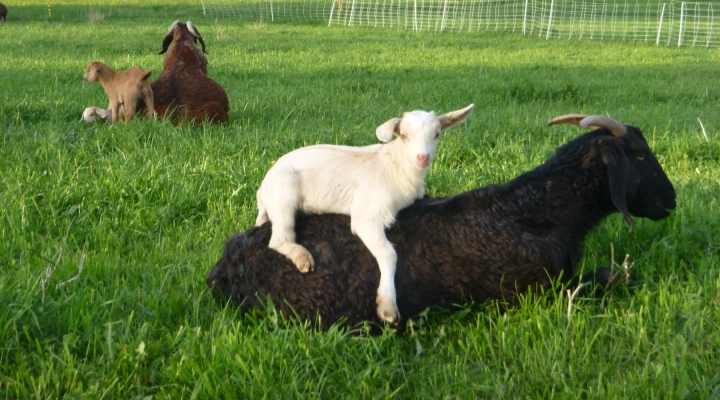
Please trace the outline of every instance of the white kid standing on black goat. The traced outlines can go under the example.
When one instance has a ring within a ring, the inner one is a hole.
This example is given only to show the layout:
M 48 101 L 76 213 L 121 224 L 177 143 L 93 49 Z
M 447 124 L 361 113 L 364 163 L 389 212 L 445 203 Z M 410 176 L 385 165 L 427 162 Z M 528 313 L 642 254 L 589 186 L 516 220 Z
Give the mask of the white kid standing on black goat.
M 397 307 L 394 280 L 397 258 L 395 250 L 385 235 L 384 229 L 393 224 L 398 211 L 424 196 L 424 181 L 437 147 L 437 141 L 441 132 L 465 120 L 473 109 L 472 105 L 437 117 L 434 112 L 416 111 L 404 113 L 403 118 L 392 118 L 377 128 L 376 135 L 381 141 L 390 143 L 359 147 L 332 145 L 318 145 L 297 149 L 281 157 L 268 172 L 257 193 L 259 211 L 255 226 L 271 221 L 272 231 L 269 247 L 286 256 L 303 274 L 314 269 L 313 256 L 295 240 L 295 214 L 298 210 L 308 213 L 337 213 L 351 215 L 351 231 L 360 238 L 378 262 L 381 275 L 376 301 L 378 315 L 384 322 L 395 323 L 401 318 Z M 400 137 L 391 141 L 393 135 Z

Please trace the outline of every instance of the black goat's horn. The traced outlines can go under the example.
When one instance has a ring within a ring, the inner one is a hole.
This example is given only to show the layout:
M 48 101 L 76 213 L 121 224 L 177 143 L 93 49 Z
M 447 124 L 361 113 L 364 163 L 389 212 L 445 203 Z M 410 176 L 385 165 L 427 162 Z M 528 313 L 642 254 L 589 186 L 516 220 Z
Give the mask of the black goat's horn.
M 627 129 L 625 125 L 614 119 L 604 116 L 589 116 L 581 121 L 581 126 L 592 129 L 592 127 L 600 127 L 608 129 L 614 136 L 623 136 L 627 133 Z
M 554 118 L 547 123 L 547 127 L 556 124 L 570 124 L 578 126 L 582 126 L 580 124 L 582 120 L 589 116 L 582 114 L 569 114 Z
M 554 118 L 548 122 L 548 126 L 556 124 L 570 124 L 590 129 L 605 128 L 609 130 L 614 136 L 622 136 L 627 133 L 627 129 L 625 125 L 614 119 L 604 116 L 590 116 L 582 114 L 569 114 Z

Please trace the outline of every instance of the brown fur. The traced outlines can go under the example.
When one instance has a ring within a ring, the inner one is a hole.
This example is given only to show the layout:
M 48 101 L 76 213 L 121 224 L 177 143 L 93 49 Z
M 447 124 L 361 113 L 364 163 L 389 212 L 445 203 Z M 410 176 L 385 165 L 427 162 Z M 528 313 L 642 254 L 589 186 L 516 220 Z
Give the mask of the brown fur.
M 151 115 L 155 114 L 153 93 L 148 79 L 152 72 L 151 70 L 144 71 L 136 66 L 132 66 L 125 71 L 117 72 L 106 65 L 100 62 L 95 61 L 90 63 L 87 67 L 84 74 L 84 81 L 91 82 L 99 81 L 102 85 L 109 100 L 109 108 L 112 113 L 112 122 L 116 122 L 120 120 L 119 116 L 123 116 L 126 124 L 128 123 L 134 114 L 134 103 L 139 100 L 143 100 L 147 106 Z
M 207 76 L 207 62 L 204 42 L 197 31 L 197 37 L 192 34 L 186 24 L 176 21 L 164 38 L 160 54 L 166 53 L 161 74 L 151 85 L 155 102 L 155 109 L 158 115 L 171 118 L 174 123 L 182 121 L 192 121 L 197 124 L 204 121 L 215 123 L 222 123 L 228 121 L 229 103 L 225 90 L 219 84 Z M 136 112 L 145 112 L 145 105 L 139 101 Z M 200 41 L 203 51 L 196 45 L 196 41 Z

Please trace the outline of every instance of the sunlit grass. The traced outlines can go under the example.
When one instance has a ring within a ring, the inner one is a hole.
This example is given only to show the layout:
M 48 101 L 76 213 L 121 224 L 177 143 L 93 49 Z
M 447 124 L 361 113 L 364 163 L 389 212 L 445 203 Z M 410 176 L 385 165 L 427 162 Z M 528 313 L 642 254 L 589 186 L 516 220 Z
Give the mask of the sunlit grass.
M 8 3 L 10 19 L 0 30 L 0 172 L 0 380 L 0 398 L 247 398 L 329 397 L 470 398 L 481 397 L 712 398 L 720 393 L 720 200 L 720 120 L 716 52 L 625 43 L 544 41 L 517 36 L 437 33 L 326 27 L 202 18 L 198 3 L 130 2 L 51 2 L 52 17 L 46 15 L 46 2 Z M 407 332 L 386 331 L 378 338 L 340 329 L 319 333 L 311 322 L 288 321 L 273 311 L 245 316 L 210 300 L 203 279 L 220 255 L 225 238 L 252 225 L 255 217 L 255 190 L 270 165 L 283 154 L 300 146 L 317 143 L 376 144 L 375 127 L 413 108 L 446 112 L 475 102 L 477 108 L 466 123 L 444 134 L 426 186 L 430 195 L 447 195 L 510 179 L 542 162 L 560 145 L 582 133 L 575 127 L 544 127 L 550 117 L 577 112 L 608 115 L 641 128 L 678 192 L 678 209 L 666 221 L 639 220 L 631 231 L 618 215 L 610 217 L 587 238 L 581 270 L 610 265 L 611 246 L 618 262 L 628 253 L 641 286 L 632 290 L 620 288 L 602 300 L 576 300 L 570 321 L 565 292 L 528 297 L 519 307 L 504 311 L 498 304 L 470 305 L 456 313 L 433 310 L 414 320 Z M 162 70 L 161 39 L 174 19 L 193 20 L 207 43 L 210 76 L 226 88 L 232 110 L 226 126 L 176 127 L 166 122 L 135 120 L 128 125 L 84 125 L 78 121 L 84 107 L 108 104 L 101 85 L 82 82 L 83 68 L 95 59 L 121 70 L 132 65 L 153 69 L 153 80 Z

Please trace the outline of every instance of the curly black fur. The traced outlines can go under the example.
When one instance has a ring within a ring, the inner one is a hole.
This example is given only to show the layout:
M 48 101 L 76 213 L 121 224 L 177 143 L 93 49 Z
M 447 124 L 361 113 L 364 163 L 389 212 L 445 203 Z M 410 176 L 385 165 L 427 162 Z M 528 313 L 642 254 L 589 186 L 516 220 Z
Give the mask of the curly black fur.
M 556 154 L 542 165 L 502 185 L 493 185 L 446 198 L 424 198 L 400 212 L 396 224 L 385 232 L 399 254 L 395 282 L 399 311 L 404 318 L 415 316 L 429 306 L 449 306 L 469 300 L 479 302 L 491 299 L 503 299 L 512 304 L 519 294 L 532 287 L 551 288 L 551 280 L 560 277 L 564 283 L 573 279 L 582 253 L 582 244 L 590 229 L 611 213 L 627 209 L 631 215 L 657 220 L 667 217 L 675 205 L 675 190 L 638 129 L 628 126 L 628 134 L 619 138 L 602 129 L 588 133 L 557 149 Z M 232 236 L 226 243 L 224 253 L 205 280 L 216 296 L 242 303 L 243 309 L 262 308 L 267 296 L 284 313 L 307 319 L 320 315 L 325 328 L 342 318 L 352 325 L 361 321 L 377 321 L 375 297 L 380 275 L 376 261 L 359 239 L 351 234 L 348 216 L 329 215 L 298 216 L 296 225 L 297 241 L 309 250 L 316 262 L 314 273 L 301 274 L 288 259 L 267 247 L 271 231 L 269 223 Z M 608 273 L 587 274 L 602 280 Z

